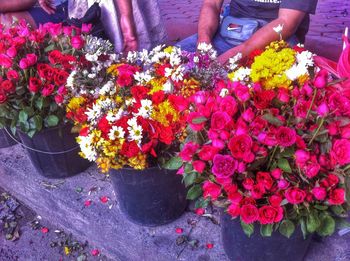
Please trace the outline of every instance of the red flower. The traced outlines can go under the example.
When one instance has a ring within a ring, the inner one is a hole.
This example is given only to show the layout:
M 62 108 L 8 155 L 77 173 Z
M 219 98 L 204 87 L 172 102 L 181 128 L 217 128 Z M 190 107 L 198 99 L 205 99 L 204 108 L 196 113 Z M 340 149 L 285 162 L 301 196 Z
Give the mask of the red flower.
M 101 252 L 97 249 L 93 249 L 91 252 L 91 255 L 94 256 L 98 256 L 100 253 Z
M 65 71 L 61 70 L 61 71 L 55 73 L 54 80 L 56 85 L 61 86 L 61 85 L 65 85 L 68 77 L 69 75 L 70 74 Z
M 291 187 L 293 188 L 289 188 L 285 193 L 285 196 L 288 202 L 292 204 L 299 204 L 303 202 L 304 202 L 306 195 L 305 191 L 301 190 L 302 189 L 295 187 Z
M 333 145 L 330 153 L 333 160 L 338 164 L 342 166 L 350 163 L 350 141 L 346 139 L 339 139 L 341 140 L 336 140 Z
M 345 190 L 342 188 L 338 188 L 333 190 L 329 193 L 329 197 L 328 201 L 330 205 L 340 205 L 344 203 L 345 201 Z
M 203 114 L 199 112 L 192 112 L 188 115 L 187 120 L 187 121 L 189 125 L 192 129 L 192 130 L 197 131 L 201 131 L 204 127 L 206 122 Z
M 284 147 L 288 147 L 293 145 L 296 141 L 296 133 L 295 129 L 290 128 L 282 126 L 278 128 L 276 134 L 275 133 L 276 140 L 280 146 Z
M 202 188 L 203 188 L 203 194 L 204 198 L 211 197 L 212 200 L 216 200 L 220 195 L 221 194 L 221 190 L 220 186 L 213 183 L 209 181 L 205 181 Z
M 199 208 L 195 210 L 195 213 L 200 216 L 201 216 L 205 213 L 205 209 L 201 208 Z
M 117 84 L 122 87 L 130 86 L 132 84 L 133 80 L 132 74 L 126 73 L 123 73 L 119 74 L 119 75 L 117 79 Z
M 259 219 L 259 212 L 256 206 L 255 206 L 251 204 L 246 204 L 241 207 L 240 214 L 241 218 L 244 223 L 249 224 L 253 223 Z
M 259 91 L 255 93 L 254 100 L 254 104 L 257 109 L 262 110 L 268 108 L 275 95 L 274 91 L 270 90 L 265 90 L 263 91 Z
M 273 180 L 269 173 L 267 172 L 258 172 L 257 175 L 257 182 L 261 184 L 265 187 L 265 189 L 269 190 L 271 189 L 273 184 Z
M 85 208 L 86 207 L 89 207 L 91 205 L 92 201 L 90 200 L 86 200 L 84 203 Z
M 279 207 L 282 201 L 282 197 L 281 196 L 276 194 L 277 195 L 273 195 L 269 198 L 269 202 L 272 206 L 276 207 Z
M 45 97 L 49 96 L 53 93 L 54 89 L 54 85 L 50 84 L 46 84 L 41 91 L 42 95 Z
M 198 173 L 202 173 L 204 170 L 206 166 L 205 162 L 204 162 L 200 160 L 195 160 L 197 161 L 193 161 L 192 165 L 193 165 L 194 170 L 198 172 Z
M 61 61 L 63 57 L 62 53 L 58 50 L 54 50 L 50 52 L 48 56 L 49 62 L 54 65 L 61 62 Z
M 206 249 L 212 249 L 214 246 L 215 245 L 211 243 L 207 243 L 206 247 L 208 248 Z
M 106 116 L 105 116 L 103 117 L 102 117 L 98 123 L 98 129 L 101 130 L 102 133 L 106 135 L 107 134 L 109 133 L 112 126 L 111 126 L 106 118 Z
M 0 90 L 0 104 L 2 104 L 6 102 L 7 100 L 7 96 L 4 92 Z
M 259 209 L 259 220 L 261 224 L 271 224 L 279 222 L 283 219 L 283 209 L 282 207 L 264 206 Z
M 236 217 L 240 215 L 240 211 L 241 211 L 239 204 L 233 203 L 227 208 L 227 213 L 233 217 Z
M 41 232 L 45 234 L 49 232 L 49 229 L 47 227 L 43 227 L 41 230 Z
M 211 128 L 214 130 L 221 130 L 225 128 L 231 122 L 231 118 L 228 113 L 220 111 L 216 111 L 218 112 L 213 113 L 211 117 Z
M 131 93 L 133 97 L 134 97 L 136 101 L 139 101 L 146 98 L 147 95 L 149 90 L 146 87 L 142 86 L 133 86 L 131 89 Z M 125 85 L 119 84 L 122 86 L 127 86 Z
M 71 43 L 72 47 L 76 49 L 80 49 L 84 46 L 85 42 L 84 41 L 80 36 L 73 36 L 71 39 Z
M 105 204 L 106 203 L 110 200 L 109 199 L 107 196 L 102 196 L 104 197 L 100 197 L 100 201 Z
M 159 92 L 155 92 L 152 96 L 152 100 L 153 104 L 157 105 L 164 101 L 165 96 L 164 91 L 157 91 Z
M 200 159 L 205 161 L 209 161 L 213 160 L 214 156 L 218 153 L 218 149 L 210 145 L 204 145 L 199 152 L 198 155 Z
M 6 80 L 2 82 L 0 88 L 6 93 L 13 93 L 15 91 L 15 87 L 13 83 L 9 80 Z
M 159 136 L 160 141 L 168 145 L 170 145 L 174 139 L 175 137 L 173 131 L 171 127 L 164 127 L 160 129 L 160 133 Z
M 232 96 L 226 96 L 220 103 L 220 104 L 219 108 L 221 112 L 225 112 L 231 117 L 235 115 L 238 110 L 237 106 L 237 102 L 235 100 Z
M 199 147 L 199 145 L 193 142 L 189 142 L 185 144 L 181 152 L 179 153 L 179 157 L 184 161 L 191 161 L 194 154 L 195 154 Z
M 183 229 L 181 228 L 176 228 L 175 231 L 177 234 L 182 234 L 183 233 Z
M 42 83 L 40 79 L 33 77 L 32 76 L 29 80 L 29 87 L 28 87 L 30 92 L 36 93 L 40 90 Z
M 14 70 L 11 70 L 7 72 L 7 78 L 10 80 L 18 81 L 19 77 L 19 76 L 18 72 Z
M 242 160 L 249 163 L 253 161 L 255 157 L 254 158 L 254 154 L 251 151 L 253 144 L 251 137 L 245 134 L 241 134 L 241 135 L 234 136 L 229 142 L 228 146 L 234 158 Z
M 327 194 L 327 192 L 325 188 L 323 187 L 316 187 L 312 189 L 312 193 L 315 198 L 316 199 L 322 201 L 326 198 Z
M 128 158 L 132 158 L 136 156 L 137 156 L 140 151 L 139 147 L 138 146 L 135 141 L 131 141 L 133 142 L 124 142 L 122 147 L 121 154 L 127 157 Z

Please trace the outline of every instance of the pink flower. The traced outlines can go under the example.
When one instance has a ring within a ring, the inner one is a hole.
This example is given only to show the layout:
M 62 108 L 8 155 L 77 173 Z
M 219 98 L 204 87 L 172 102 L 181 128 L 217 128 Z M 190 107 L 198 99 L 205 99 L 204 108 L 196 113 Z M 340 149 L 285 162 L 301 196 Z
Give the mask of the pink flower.
M 221 194 L 221 190 L 220 186 L 213 183 L 209 181 L 205 181 L 202 188 L 203 188 L 203 197 L 206 198 L 211 197 L 212 200 L 216 200 L 220 195 Z
M 282 170 L 278 168 L 275 169 L 271 171 L 271 176 L 276 179 L 280 179 L 282 174 Z
M 327 84 L 327 80 L 325 76 L 321 75 L 319 75 L 315 78 L 314 82 L 314 86 L 317 88 L 322 89 L 320 88 L 325 88 Z
M 231 118 L 228 113 L 219 111 L 216 112 L 212 114 L 211 123 L 211 129 L 216 130 L 221 130 L 225 128 L 231 121 Z
M 327 103 L 324 102 L 320 104 L 317 109 L 317 112 L 319 116 L 324 117 L 328 115 L 329 111 L 329 109 Z
M 312 189 L 312 193 L 315 198 L 316 199 L 322 201 L 326 198 L 327 192 L 325 188 L 321 187 L 316 187 Z
M 198 154 L 199 158 L 204 161 L 209 161 L 213 160 L 214 156 L 217 154 L 218 150 L 218 149 L 213 146 L 209 145 L 204 145 L 201 149 Z
M 182 150 L 179 154 L 180 158 L 184 161 L 191 161 L 193 156 L 199 148 L 200 146 L 197 144 L 193 142 L 189 142 L 185 144 Z
M 87 200 L 84 202 L 84 206 L 87 207 L 91 206 L 92 201 L 91 200 Z
M 176 228 L 175 231 L 177 234 L 182 234 L 183 233 L 183 229 L 181 228 Z
M 294 129 L 282 126 L 280 127 L 279 127 L 275 135 L 277 143 L 281 146 L 284 147 L 288 147 L 293 145 L 296 141 L 296 132 Z
M 273 184 L 273 180 L 270 175 L 269 172 L 265 172 L 259 171 L 257 174 L 256 179 L 258 183 L 263 185 L 265 189 L 269 190 L 271 189 Z
M 283 190 L 287 188 L 288 188 L 289 184 L 289 182 L 284 179 L 280 179 L 282 180 L 279 180 L 277 185 L 278 187 L 279 188 Z
M 205 209 L 203 208 L 197 208 L 195 211 L 196 214 L 200 216 L 203 216 L 201 215 L 205 214 Z
M 220 103 L 219 108 L 219 109 L 221 112 L 225 112 L 231 117 L 235 115 L 238 109 L 237 107 L 237 103 L 233 97 L 231 96 L 227 96 L 223 98 L 222 99 Z
M 54 85 L 50 84 L 46 84 L 41 91 L 42 95 L 45 97 L 49 96 L 53 93 L 54 89 Z
M 64 100 L 64 97 L 61 95 L 56 95 L 54 98 L 56 103 L 58 104 L 62 104 Z
M 233 217 L 236 217 L 240 215 L 240 208 L 239 204 L 236 204 L 234 203 L 230 205 L 227 209 L 227 213 Z
M 24 70 L 30 67 L 30 61 L 28 59 L 24 58 L 22 58 L 19 63 L 19 67 L 23 70 Z
M 304 171 L 306 176 L 311 179 L 311 178 L 316 177 L 320 170 L 320 166 L 317 162 L 314 162 L 306 164 L 305 168 L 304 166 Z
M 249 92 L 249 88 L 248 87 L 243 85 L 238 82 L 234 82 L 236 83 L 233 83 L 233 89 L 234 93 L 239 100 L 243 102 L 245 102 L 249 100 L 250 96 Z
M 333 145 L 330 154 L 336 163 L 342 166 L 350 163 L 350 141 L 346 139 L 339 139 L 341 140 L 336 140 Z
M 11 58 L 15 58 L 17 54 L 17 51 L 15 47 L 13 46 L 12 46 L 6 51 L 6 55 Z
M 205 162 L 200 160 L 195 160 L 197 161 L 193 161 L 193 164 L 192 162 L 194 170 L 200 173 L 202 173 L 204 170 L 206 166 L 206 163 Z
M 191 128 L 195 131 L 201 131 L 204 127 L 206 122 L 205 118 L 203 114 L 198 112 L 192 112 L 188 115 L 187 120 L 187 121 Z
M 280 205 L 282 201 L 282 197 L 281 196 L 276 194 L 277 195 L 272 195 L 269 199 L 270 204 L 275 207 L 281 206 Z
M 301 165 L 299 166 L 303 166 L 310 158 L 310 154 L 304 150 L 297 150 L 295 153 L 295 158 L 296 164 Z
M 245 178 L 242 184 L 243 186 L 246 190 L 250 190 L 253 189 L 254 185 L 254 180 L 251 178 L 246 178 L 246 180 Z
M 226 179 L 232 176 L 234 173 L 237 167 L 237 161 L 229 155 L 224 155 L 218 154 L 214 156 L 213 163 L 212 171 L 215 176 L 219 178 Z
M 212 142 L 213 147 L 219 150 L 223 149 L 225 146 L 225 142 L 219 139 L 213 139 Z
M 91 252 L 91 255 L 94 256 L 98 256 L 100 253 L 101 252 L 97 249 L 93 249 Z
M 200 91 L 196 92 L 192 97 L 191 95 L 191 99 L 196 105 L 205 104 L 208 95 L 206 91 Z
M 43 227 L 42 229 L 41 227 L 41 231 L 43 234 L 47 234 L 49 231 L 49 229 L 47 227 Z
M 305 191 L 304 191 L 299 188 L 295 187 L 291 187 L 285 192 L 285 196 L 288 202 L 292 204 L 299 204 L 304 202 L 306 195 Z
M 242 117 L 245 121 L 249 123 L 252 122 L 255 116 L 255 115 L 251 107 L 250 107 L 242 113 Z
M 85 42 L 84 41 L 80 36 L 73 36 L 71 39 L 71 43 L 72 47 L 76 49 L 80 49 L 84 46 Z
M 109 199 L 107 196 L 102 196 L 101 198 L 100 196 L 100 201 L 105 204 L 106 203 L 110 200 Z
M 10 68 L 12 65 L 12 59 L 6 55 L 4 54 L 0 54 L 0 66 L 2 66 L 6 68 Z
M 81 29 L 83 33 L 89 33 L 90 32 L 92 28 L 92 24 L 84 24 L 83 22 Z
M 9 70 L 7 73 L 7 77 L 10 81 L 11 80 L 17 81 L 19 79 L 19 75 L 17 71 L 13 70 Z
M 244 223 L 249 224 L 253 223 L 259 219 L 259 212 L 256 206 L 255 206 L 251 204 L 246 204 L 241 207 L 240 214 L 241 218 Z
M 280 88 L 279 87 L 277 96 L 278 100 L 279 100 L 284 103 L 288 103 L 290 99 L 290 96 L 287 89 L 283 88 Z
M 299 118 L 306 118 L 306 116 L 310 106 L 310 102 L 304 100 L 300 100 L 294 107 L 294 115 Z
M 32 66 L 36 64 L 38 58 L 37 57 L 34 53 L 30 54 L 27 54 L 26 57 L 27 61 L 28 61 L 30 66 Z

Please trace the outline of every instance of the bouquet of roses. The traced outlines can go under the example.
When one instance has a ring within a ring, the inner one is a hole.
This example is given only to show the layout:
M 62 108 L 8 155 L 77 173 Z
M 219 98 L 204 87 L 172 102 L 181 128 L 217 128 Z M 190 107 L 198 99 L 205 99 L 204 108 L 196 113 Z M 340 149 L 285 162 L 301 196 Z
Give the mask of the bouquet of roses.
M 316 232 L 323 236 L 332 234 L 335 229 L 335 222 L 346 216 L 350 193 L 349 189 L 350 159 L 350 118 L 349 110 L 350 100 L 332 86 L 331 79 L 327 72 L 320 70 L 313 65 L 313 55 L 307 51 L 300 48 L 291 49 L 282 42 L 272 44 L 264 51 L 256 54 L 250 65 L 238 66 L 228 75 L 234 81 L 217 81 L 215 91 L 197 92 L 187 120 L 190 127 L 187 138 L 179 155 L 184 164 L 178 172 L 183 174 L 186 185 L 191 186 L 188 195 L 189 199 L 198 199 L 196 207 L 205 207 L 210 201 L 224 208 L 226 212 L 234 218 L 240 218 L 242 227 L 249 237 L 254 232 L 254 223 L 260 224 L 262 235 L 269 236 L 277 229 L 285 236 L 290 237 L 299 225 L 304 235 Z
M 174 167 L 178 162 L 166 162 L 178 148 L 179 142 L 184 139 L 184 134 L 189 98 L 201 88 L 200 82 L 191 76 L 188 64 L 189 59 L 184 58 L 179 48 L 159 46 L 151 51 L 131 52 L 125 58 L 117 56 L 97 56 L 91 61 L 91 57 L 85 57 L 92 62 L 87 66 L 83 65 L 71 74 L 68 80 L 68 93 L 71 98 L 67 100 L 67 117 L 73 119 L 80 130 L 80 134 L 77 140 L 81 148 L 81 155 L 91 161 L 95 161 L 102 172 L 106 172 L 111 168 L 117 169 L 127 166 L 140 170 L 156 164 Z M 95 84 L 90 84 L 83 76 L 91 74 Z
M 43 128 L 52 127 L 65 122 L 65 109 L 60 106 L 63 102 L 66 92 L 65 83 L 76 62 L 78 61 L 85 43 L 86 36 L 83 34 L 89 32 L 90 26 L 85 25 L 80 29 L 70 26 L 65 26 L 58 24 L 47 23 L 36 30 L 32 30 L 23 20 L 7 29 L 0 27 L 0 64 L 1 68 L 0 87 L 0 127 L 6 126 L 11 128 L 14 133 L 17 128 L 31 136 Z

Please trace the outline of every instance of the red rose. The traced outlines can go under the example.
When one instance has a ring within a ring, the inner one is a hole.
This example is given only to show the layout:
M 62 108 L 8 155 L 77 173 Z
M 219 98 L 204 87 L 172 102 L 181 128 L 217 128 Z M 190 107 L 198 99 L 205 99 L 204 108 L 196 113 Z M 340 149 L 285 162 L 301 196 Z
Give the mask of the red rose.
M 276 139 L 276 140 L 280 146 L 284 147 L 288 147 L 293 145 L 296 141 L 296 131 L 293 129 L 286 127 L 282 126 L 280 127 L 279 127 L 275 135 Z
M 333 174 L 329 173 L 331 174 L 328 174 L 327 180 L 328 186 L 332 187 L 338 185 L 339 181 L 339 177 L 337 175 Z
M 54 65 L 61 62 L 61 61 L 63 57 L 62 53 L 58 50 L 54 50 L 50 52 L 48 56 L 49 62 Z
M 240 212 L 241 218 L 244 223 L 249 224 L 253 223 L 258 220 L 259 216 L 259 212 L 256 206 L 255 206 L 251 204 L 247 204 L 242 206 Z
M 6 93 L 12 93 L 16 90 L 14 85 L 10 80 L 6 80 L 1 83 L 1 87 L 0 88 Z
M 226 96 L 220 103 L 220 104 L 219 108 L 221 112 L 225 112 L 231 117 L 235 115 L 238 109 L 237 107 L 237 103 L 233 97 L 231 96 Z
M 214 156 L 218 153 L 218 149 L 210 145 L 204 145 L 201 149 L 198 155 L 200 159 L 205 161 L 209 161 L 213 160 Z
M 306 195 L 305 191 L 304 191 L 299 188 L 295 187 L 291 187 L 285 192 L 285 196 L 288 202 L 292 204 L 299 204 L 303 202 L 304 202 Z
M 54 85 L 50 84 L 46 84 L 41 91 L 41 94 L 45 97 L 49 96 L 53 93 L 54 89 Z
M 137 156 L 140 151 L 140 150 L 135 141 L 131 141 L 133 142 L 124 142 L 123 146 L 122 147 L 121 154 L 128 158 L 132 158 Z
M 250 178 L 246 178 L 246 180 L 245 178 L 242 184 L 243 186 L 246 190 L 252 190 L 254 186 L 254 180 Z
M 220 196 L 221 192 L 221 188 L 220 186 L 213 183 L 209 181 L 205 181 L 202 188 L 203 188 L 203 194 L 204 198 L 212 197 L 210 198 L 213 200 L 215 200 Z
M 10 68 L 12 65 L 12 59 L 6 55 L 4 54 L 0 54 L 0 66 L 2 66 L 6 68 Z
M 198 172 L 198 173 L 202 173 L 204 170 L 206 166 L 205 162 L 204 162 L 200 160 L 195 160 L 197 161 L 193 161 L 192 165 L 193 165 L 194 170 Z
M 259 209 L 259 219 L 260 223 L 264 225 L 267 224 L 271 224 L 280 222 L 283 218 L 283 209 L 282 207 L 264 206 Z
M 275 95 L 274 91 L 270 90 L 265 90 L 263 91 L 259 91 L 255 93 L 254 100 L 254 104 L 256 108 L 262 110 L 268 108 Z
M 332 159 L 338 164 L 342 166 L 350 163 L 350 141 L 346 139 L 339 139 L 341 140 L 336 140 L 333 145 L 330 154 Z
M 67 84 L 66 83 L 67 79 L 69 75 L 70 74 L 65 71 L 61 70 L 61 71 L 55 73 L 54 78 L 55 84 L 59 86 Z
M 257 178 L 256 178 L 258 183 L 262 184 L 265 188 L 265 189 L 269 190 L 271 189 L 273 184 L 273 180 L 269 173 L 267 172 L 258 172 L 257 174 Z
M 71 43 L 72 47 L 76 49 L 80 49 L 84 46 L 85 42 L 84 41 L 80 36 L 73 36 L 71 39 Z
M 117 78 L 117 84 L 122 87 L 130 86 L 132 84 L 133 80 L 132 74 L 126 73 L 121 73 Z
M 155 92 L 152 96 L 152 100 L 153 104 L 157 105 L 161 103 L 161 101 L 162 103 L 165 97 L 164 91 L 157 91 L 159 92 Z
M 32 76 L 29 80 L 29 87 L 28 87 L 30 92 L 36 93 L 40 90 L 42 83 L 40 79 L 33 77 Z
M 251 194 L 252 198 L 257 199 L 261 199 L 266 191 L 264 185 L 260 183 L 259 183 L 255 185 L 254 185 L 251 191 Z
M 316 187 L 312 189 L 312 193 L 315 198 L 316 199 L 322 201 L 326 198 L 327 194 L 327 192 L 325 188 L 323 187 Z
M 218 112 L 213 113 L 211 119 L 211 128 L 214 130 L 221 130 L 225 128 L 231 122 L 231 118 L 228 113 L 220 111 L 216 111 Z
M 272 206 L 277 207 L 279 207 L 282 201 L 282 197 L 281 196 L 276 194 L 277 195 L 273 195 L 269 197 L 269 202 Z
M 329 197 L 328 201 L 330 205 L 340 205 L 344 203 L 345 201 L 345 190 L 342 188 L 338 188 L 333 190 L 329 193 Z
M 170 145 L 174 139 L 174 136 L 173 131 L 171 127 L 164 127 L 160 129 L 160 131 L 159 140 L 164 143 L 168 145 Z
M 2 104 L 6 102 L 7 101 L 7 97 L 5 93 L 4 92 L 0 90 L 0 104 Z
M 44 71 L 45 70 L 49 67 L 47 64 L 38 64 L 37 66 L 37 70 L 40 77 L 41 78 L 45 78 Z
M 253 153 L 251 151 L 253 144 L 251 137 L 245 134 L 241 134 L 241 135 L 234 136 L 229 142 L 228 146 L 231 152 L 233 157 L 237 159 L 240 159 L 248 163 L 253 161 L 255 157 Z
M 53 81 L 55 74 L 56 74 L 56 70 L 53 68 L 49 66 L 47 66 L 43 71 L 43 78 L 47 81 Z
M 7 77 L 10 81 L 11 80 L 17 81 L 19 79 L 19 75 L 17 71 L 13 70 L 11 70 L 7 72 Z

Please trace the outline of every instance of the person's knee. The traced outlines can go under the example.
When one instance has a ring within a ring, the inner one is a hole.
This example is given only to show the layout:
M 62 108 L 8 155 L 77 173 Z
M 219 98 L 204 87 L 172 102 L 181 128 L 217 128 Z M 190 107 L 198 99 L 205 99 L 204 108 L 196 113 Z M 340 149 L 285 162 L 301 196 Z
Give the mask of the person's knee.
M 194 52 L 196 51 L 197 43 L 198 36 L 197 35 L 193 35 L 189 37 L 182 40 L 175 44 L 179 47 L 183 50 L 190 52 Z

